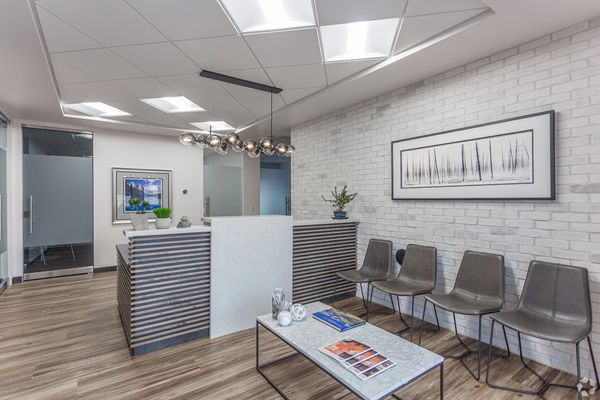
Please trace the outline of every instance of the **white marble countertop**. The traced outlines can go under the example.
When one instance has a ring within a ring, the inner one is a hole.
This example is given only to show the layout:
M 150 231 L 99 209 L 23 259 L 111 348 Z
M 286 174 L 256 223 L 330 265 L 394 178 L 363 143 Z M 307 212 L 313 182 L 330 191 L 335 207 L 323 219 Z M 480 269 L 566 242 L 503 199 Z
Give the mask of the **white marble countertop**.
M 211 232 L 211 227 L 204 225 L 194 225 L 189 228 L 178 228 L 174 227 L 166 229 L 161 229 L 151 228 L 147 230 L 136 231 L 132 229 L 124 229 L 123 234 L 128 238 L 135 237 L 152 236 L 172 234 L 198 233 L 201 232 Z
M 342 219 L 325 218 L 321 219 L 302 219 L 298 220 L 294 219 L 293 222 L 293 226 L 312 225 L 334 224 L 341 223 L 359 223 L 358 219 L 347 218 L 349 219 Z M 203 217 L 202 220 L 205 224 L 210 225 L 212 219 L 219 219 L 223 218 L 232 219 L 240 219 L 256 217 L 262 218 L 281 217 L 284 215 L 264 215 L 260 216 L 237 216 L 215 217 Z
M 443 357 L 393 334 L 368 323 L 344 332 L 339 332 L 312 317 L 314 312 L 332 308 L 320 302 L 305 305 L 307 312 L 306 321 L 294 322 L 288 327 L 281 327 L 272 318 L 271 313 L 257 317 L 257 320 L 273 333 L 301 350 L 302 354 L 341 380 L 364 399 L 379 399 L 394 392 L 409 383 L 416 378 L 440 365 L 444 361 Z M 368 345 L 396 363 L 395 366 L 367 380 L 363 381 L 332 358 L 318 350 L 318 348 L 345 338 L 350 338 Z

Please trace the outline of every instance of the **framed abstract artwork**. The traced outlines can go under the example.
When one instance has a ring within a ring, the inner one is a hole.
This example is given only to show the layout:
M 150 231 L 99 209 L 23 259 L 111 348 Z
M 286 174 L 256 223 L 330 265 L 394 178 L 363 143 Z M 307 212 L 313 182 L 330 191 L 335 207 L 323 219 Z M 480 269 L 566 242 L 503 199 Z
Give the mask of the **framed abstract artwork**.
M 392 200 L 450 199 L 459 200 L 555 199 L 554 142 L 554 110 L 515 118 L 392 142 Z
M 163 207 L 172 208 L 171 185 L 171 180 L 172 172 L 168 170 L 157 170 L 114 168 L 112 169 L 113 199 L 112 212 L 113 220 L 113 224 L 126 223 L 130 222 L 130 215 L 141 210 L 142 206 L 130 204 L 130 199 L 134 198 L 138 199 L 140 204 L 144 203 L 144 208 L 147 213 L 152 216 L 152 210 Z

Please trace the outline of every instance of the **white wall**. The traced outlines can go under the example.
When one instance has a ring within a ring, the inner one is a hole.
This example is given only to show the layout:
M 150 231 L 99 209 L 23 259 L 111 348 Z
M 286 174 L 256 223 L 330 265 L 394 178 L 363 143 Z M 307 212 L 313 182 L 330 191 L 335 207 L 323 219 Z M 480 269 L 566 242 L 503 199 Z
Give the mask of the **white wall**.
M 173 211 L 174 224 L 183 215 L 187 215 L 194 224 L 200 224 L 203 211 L 203 153 L 197 149 L 182 146 L 175 137 L 168 137 L 98 129 L 94 130 L 94 227 L 95 267 L 115 266 L 115 244 L 125 242 L 121 231 L 130 224 L 112 225 L 112 167 L 159 169 L 172 169 Z M 9 130 L 8 146 L 9 150 L 9 186 L 11 190 L 9 206 L 9 260 L 11 277 L 23 276 L 23 223 L 22 140 L 21 125 L 25 124 L 62 129 L 76 129 L 90 131 L 90 129 L 71 125 L 52 124 L 36 121 L 13 120 Z M 182 189 L 188 189 L 188 194 L 183 196 Z
M 412 242 L 436 246 L 439 253 L 438 292 L 446 292 L 453 286 L 462 254 L 466 248 L 504 254 L 506 259 L 507 309 L 514 306 L 522 288 L 530 259 L 537 259 L 581 266 L 589 268 L 594 312 L 593 340 L 597 355 L 600 350 L 600 165 L 600 17 L 427 79 L 412 86 L 399 89 L 294 128 L 292 141 L 298 150 L 292 160 L 292 193 L 293 216 L 299 218 L 327 217 L 332 210 L 320 197 L 337 185 L 349 184 L 350 190 L 360 193 L 349 213 L 359 219 L 359 259 L 362 259 L 369 238 L 390 238 L 399 249 Z M 391 141 L 542 111 L 556 109 L 556 155 L 557 201 L 391 201 Z M 574 347 L 535 340 L 526 340 L 525 355 L 557 368 L 575 372 Z M 476 338 L 476 321 L 472 318 L 459 318 L 459 332 Z M 483 333 L 486 341 L 489 330 L 489 321 L 486 317 Z M 451 326 L 447 313 L 441 313 L 444 326 Z M 589 362 L 584 359 L 585 373 L 590 377 Z M 376 301 L 386 303 L 387 299 L 378 292 Z M 582 357 L 588 358 L 587 346 L 583 346 Z M 419 299 L 416 309 L 420 315 L 422 303 Z M 510 339 L 516 351 L 516 339 L 512 334 Z M 497 336 L 495 343 L 501 346 L 502 342 Z
M 131 225 L 112 225 L 112 168 L 116 167 L 172 170 L 173 221 L 175 225 L 182 215 L 187 215 L 193 224 L 200 224 L 203 213 L 203 153 L 199 149 L 182 146 L 176 137 L 168 137 L 121 132 L 94 131 L 94 207 L 95 267 L 115 266 L 116 262 L 114 248 L 116 244 L 126 242 L 122 234 L 122 229 Z M 189 190 L 186 196 L 181 192 L 185 189 Z

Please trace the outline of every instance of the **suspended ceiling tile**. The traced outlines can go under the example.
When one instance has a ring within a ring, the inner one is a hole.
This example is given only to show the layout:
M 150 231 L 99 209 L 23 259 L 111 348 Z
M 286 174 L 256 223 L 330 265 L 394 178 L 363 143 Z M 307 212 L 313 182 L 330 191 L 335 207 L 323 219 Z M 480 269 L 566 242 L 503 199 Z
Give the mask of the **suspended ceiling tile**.
M 316 28 L 295 30 L 246 35 L 245 38 L 261 63 L 265 67 L 283 66 L 321 63 L 322 62 Z
M 94 101 L 108 103 L 110 106 L 110 101 L 115 100 L 125 100 L 134 99 L 134 97 L 127 93 L 119 89 L 104 82 L 90 82 L 86 83 L 77 83 L 61 85 L 67 89 L 80 94 Z
M 281 95 L 286 104 L 290 104 L 310 95 L 321 89 L 321 88 L 318 87 L 314 88 L 309 88 L 289 89 L 282 91 Z
M 114 53 L 107 49 L 98 49 L 55 54 L 55 57 L 64 62 L 95 77 L 100 80 L 110 80 L 134 78 L 147 76 L 146 74 Z
M 326 81 L 325 72 L 323 64 L 313 64 L 311 65 L 302 65 L 266 68 L 266 71 L 269 76 L 276 86 L 284 89 L 305 88 L 322 87 L 326 85 Z
M 60 98 L 61 103 L 66 104 L 79 103 L 89 101 L 93 100 L 81 94 L 75 92 L 63 86 L 59 86 Z
M 210 104 L 207 109 L 210 113 L 215 116 L 217 120 L 222 120 L 237 128 L 249 123 L 255 120 L 255 116 L 230 96 L 214 96 L 212 99 Z
M 413 16 L 440 13 L 486 8 L 487 6 L 480 0 L 409 0 L 409 2 L 405 16 Z
M 112 50 L 131 63 L 152 76 L 185 74 L 199 72 L 199 67 L 187 57 L 187 56 L 171 43 L 155 43 L 153 44 L 148 44 L 120 47 L 112 48 Z
M 65 63 L 53 56 L 52 55 L 51 60 L 52 66 L 54 70 L 57 81 L 60 84 L 76 83 L 89 82 L 97 81 L 97 79 L 86 73 Z
M 201 77 L 197 74 L 185 74 L 187 75 L 164 76 L 157 77 L 158 80 L 169 87 L 177 91 L 181 95 L 188 97 L 191 95 L 199 94 L 207 96 L 211 96 L 225 94 L 225 92 L 217 82 L 213 80 Z
M 396 45 L 395 53 L 407 49 L 428 39 L 478 14 L 482 11 L 480 10 L 470 10 L 447 13 L 408 17 L 403 20 Z
M 37 11 L 45 40 L 50 53 L 98 48 L 102 47 L 101 45 L 45 10 L 37 6 Z
M 139 12 L 155 27 L 171 40 L 180 40 L 234 35 L 238 33 L 216 0 L 127 0 L 131 5 Z
M 407 0 L 389 0 L 367 1 L 329 0 L 316 0 L 316 6 L 317 14 L 320 26 L 327 25 L 347 23 L 361 21 L 397 18 L 401 17 L 405 9 Z
M 330 85 L 342 79 L 354 74 L 375 64 L 381 61 L 380 59 L 372 60 L 368 60 L 352 61 L 345 62 L 329 63 L 325 64 L 326 71 L 328 83 Z
M 98 42 L 107 47 L 125 45 L 166 41 L 165 37 L 123 0 L 76 0 L 38 0 L 37 4 L 60 18 Z
M 177 91 L 171 88 L 154 78 L 134 78 L 136 79 L 119 80 L 107 81 L 107 83 L 122 90 L 139 99 L 147 98 L 166 97 L 178 96 L 179 95 Z
M 219 72 L 242 69 L 251 69 L 260 67 L 256 59 L 241 37 L 237 36 L 226 37 L 178 41 L 174 43 L 197 64 L 203 69 Z
M 127 100 L 116 100 L 111 102 L 111 105 L 122 110 L 139 117 L 144 118 L 147 116 L 153 116 L 158 117 L 165 113 L 137 99 L 131 99 Z

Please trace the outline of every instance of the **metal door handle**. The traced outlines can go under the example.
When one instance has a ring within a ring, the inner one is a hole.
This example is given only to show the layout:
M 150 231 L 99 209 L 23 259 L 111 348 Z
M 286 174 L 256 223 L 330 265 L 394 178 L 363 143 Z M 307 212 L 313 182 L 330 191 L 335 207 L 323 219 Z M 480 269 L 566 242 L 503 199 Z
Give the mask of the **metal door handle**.
M 29 197 L 29 234 L 32 234 L 33 232 L 33 197 L 31 194 Z

